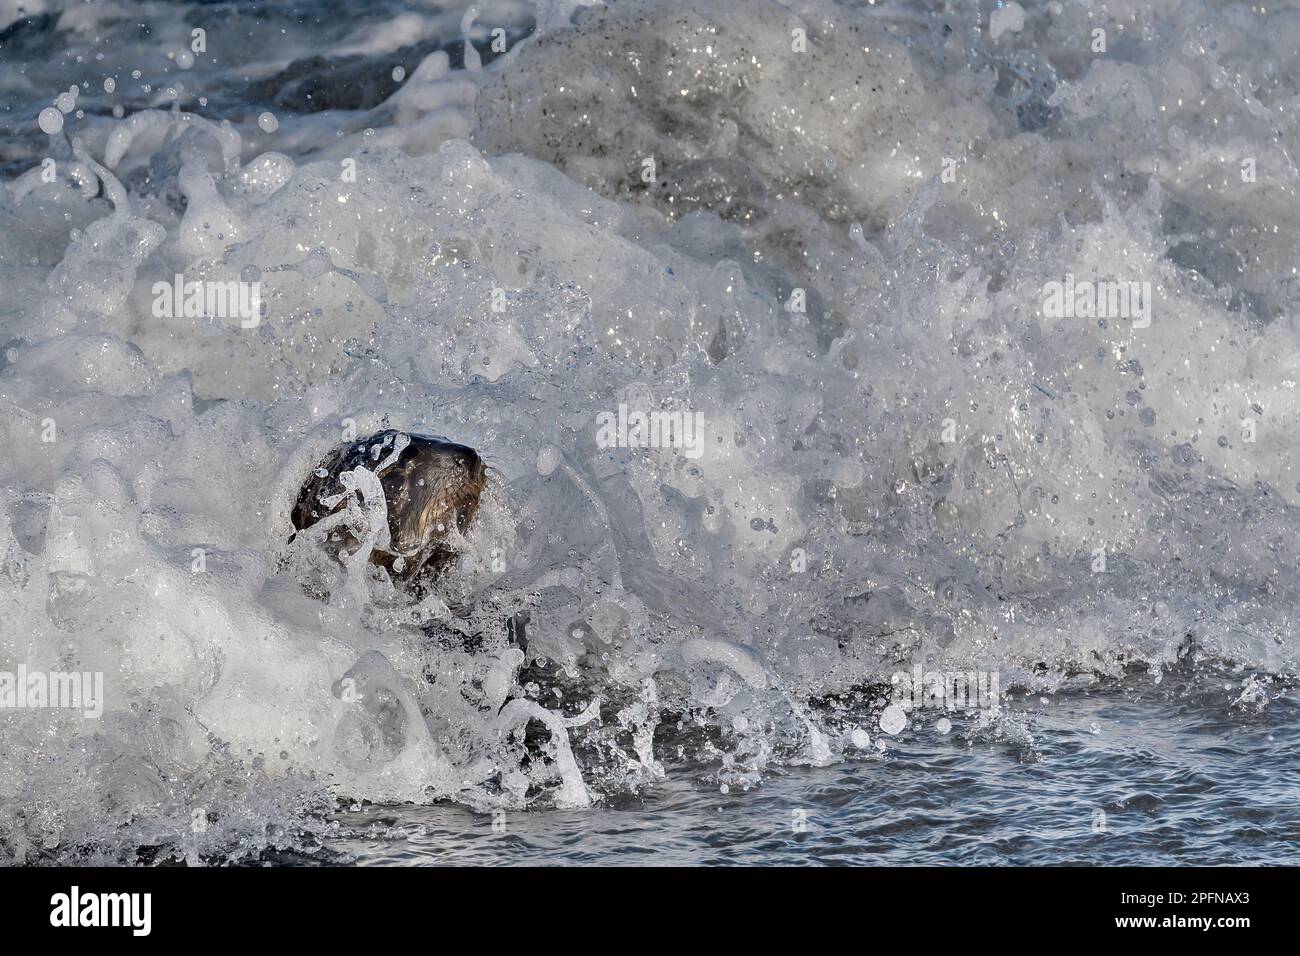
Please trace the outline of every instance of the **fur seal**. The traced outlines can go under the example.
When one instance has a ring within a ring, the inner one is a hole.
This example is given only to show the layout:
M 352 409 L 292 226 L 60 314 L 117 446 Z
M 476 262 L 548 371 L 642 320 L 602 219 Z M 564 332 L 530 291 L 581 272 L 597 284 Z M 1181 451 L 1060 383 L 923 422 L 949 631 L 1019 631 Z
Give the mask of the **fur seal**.
M 477 511 L 487 478 L 485 463 L 473 448 L 438 438 L 388 429 L 338 448 L 325 457 L 303 483 L 290 516 L 296 534 L 346 507 L 347 492 L 355 489 L 368 509 L 376 503 L 364 501 L 366 485 L 374 489 L 374 478 L 359 481 L 347 474 L 361 468 L 374 475 L 383 491 L 389 539 L 371 551 L 370 561 L 387 569 L 396 585 L 418 595 L 423 594 L 456 554 L 446 540 L 453 529 L 463 536 Z M 361 543 L 345 525 L 339 525 L 326 541 L 332 555 L 355 550 Z

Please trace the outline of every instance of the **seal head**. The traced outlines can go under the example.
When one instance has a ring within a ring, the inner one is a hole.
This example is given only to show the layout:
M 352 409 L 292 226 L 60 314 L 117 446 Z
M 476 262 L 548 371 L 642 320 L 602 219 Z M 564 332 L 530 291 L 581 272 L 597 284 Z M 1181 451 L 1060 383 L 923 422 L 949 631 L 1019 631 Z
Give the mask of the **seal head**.
M 304 482 L 290 516 L 294 527 L 299 532 L 345 507 L 348 494 L 340 476 L 359 468 L 375 473 L 383 492 L 390 541 L 386 549 L 375 548 L 370 555 L 371 562 L 387 569 L 395 583 L 420 595 L 456 555 L 447 540 L 453 529 L 463 536 L 477 511 L 486 481 L 485 463 L 473 448 L 434 437 L 418 435 L 389 429 L 331 451 Z M 327 540 L 327 546 L 333 556 L 361 545 L 348 528 L 341 525 Z M 364 502 L 364 483 L 353 485 Z

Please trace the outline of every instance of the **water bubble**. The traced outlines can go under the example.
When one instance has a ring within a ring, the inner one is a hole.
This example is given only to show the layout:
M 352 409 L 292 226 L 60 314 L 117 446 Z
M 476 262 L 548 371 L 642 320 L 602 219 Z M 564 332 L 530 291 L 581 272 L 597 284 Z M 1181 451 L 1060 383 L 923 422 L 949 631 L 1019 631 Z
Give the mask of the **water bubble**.
M 70 93 L 62 93 L 55 99 L 55 106 L 64 114 L 70 113 L 75 107 L 76 101 L 76 97 Z
M 110 94 L 114 92 L 116 87 L 116 82 L 114 77 L 106 77 L 103 82 L 103 87 L 105 92 Z
M 115 118 L 122 118 L 124 115 L 124 107 L 120 104 L 115 104 L 112 109 L 112 113 Z
M 952 723 L 948 718 L 944 717 L 939 719 L 936 724 L 936 728 L 939 733 L 943 735 L 946 735 L 952 731 Z
M 269 111 L 264 111 L 259 116 L 257 121 L 260 128 L 267 133 L 273 133 L 278 129 L 279 123 L 277 117 Z
M 396 82 L 400 83 L 405 79 L 406 73 L 405 68 L 398 64 L 392 71 L 392 79 Z
M 547 476 L 554 472 L 560 461 L 560 451 L 554 446 L 549 444 L 544 446 L 539 450 L 537 458 L 537 469 L 540 475 Z
M 193 67 L 195 60 L 193 53 L 187 49 L 181 49 L 175 55 L 175 61 L 181 69 L 187 70 Z
M 38 124 L 41 130 L 50 135 L 54 135 L 58 133 L 62 130 L 64 122 L 63 113 L 58 109 L 51 107 L 47 107 L 40 112 L 38 119 Z
M 855 728 L 850 735 L 850 740 L 853 746 L 859 749 L 866 749 L 870 744 L 870 738 L 868 733 L 864 730 L 860 728 Z
M 882 712 L 879 719 L 879 725 L 882 731 L 891 735 L 895 735 L 899 733 L 906 727 L 907 721 L 906 715 L 901 706 L 897 704 L 889 704 Z

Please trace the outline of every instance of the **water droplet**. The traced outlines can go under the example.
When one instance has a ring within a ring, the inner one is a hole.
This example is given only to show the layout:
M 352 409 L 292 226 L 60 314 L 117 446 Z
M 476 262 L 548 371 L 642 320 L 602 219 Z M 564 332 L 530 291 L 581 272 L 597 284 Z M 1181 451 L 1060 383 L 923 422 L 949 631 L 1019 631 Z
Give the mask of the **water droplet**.
M 544 446 L 539 450 L 537 460 L 537 469 L 540 475 L 547 476 L 554 472 L 560 461 L 560 451 L 554 446 L 549 444 Z
M 906 715 L 901 706 L 897 704 L 889 704 L 882 712 L 879 719 L 879 725 L 882 731 L 891 735 L 895 735 L 899 733 L 906 727 L 907 721 Z
M 51 107 L 47 107 L 39 113 L 38 124 L 41 130 L 50 135 L 58 134 L 62 130 L 64 123 L 63 113 L 58 109 Z
M 279 124 L 278 120 L 274 114 L 268 111 L 265 111 L 259 115 L 257 122 L 260 128 L 267 133 L 274 133 L 278 128 Z

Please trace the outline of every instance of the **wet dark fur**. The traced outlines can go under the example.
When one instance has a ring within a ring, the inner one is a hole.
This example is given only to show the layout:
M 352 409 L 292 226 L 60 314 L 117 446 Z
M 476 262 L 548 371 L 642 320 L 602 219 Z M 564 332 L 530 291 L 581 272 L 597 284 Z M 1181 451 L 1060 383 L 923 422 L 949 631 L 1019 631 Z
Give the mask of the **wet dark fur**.
M 306 478 L 290 515 L 294 528 L 299 532 L 345 506 L 345 500 L 328 509 L 319 499 L 343 493 L 339 474 L 360 467 L 373 471 L 390 456 L 397 436 L 405 433 L 411 440 L 395 462 L 378 474 L 385 495 L 391 543 L 390 551 L 373 550 L 370 561 L 387 569 L 395 582 L 413 591 L 423 592 L 455 555 L 444 539 L 453 525 L 463 535 L 478 509 L 486 478 L 485 464 L 473 448 L 439 439 L 388 429 L 332 451 Z M 359 541 L 344 527 L 331 534 L 329 544 L 332 554 L 356 548 Z M 403 557 L 399 570 L 397 557 Z

